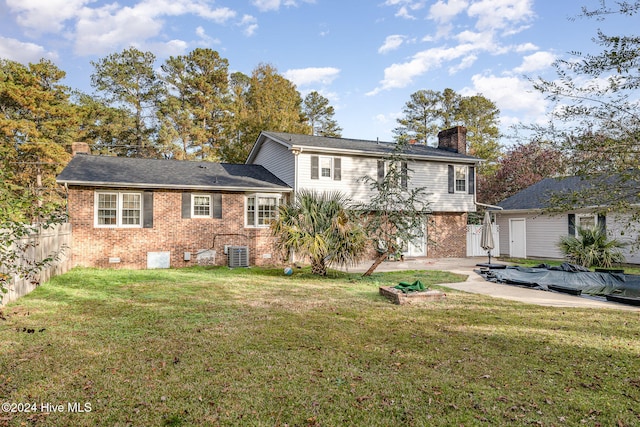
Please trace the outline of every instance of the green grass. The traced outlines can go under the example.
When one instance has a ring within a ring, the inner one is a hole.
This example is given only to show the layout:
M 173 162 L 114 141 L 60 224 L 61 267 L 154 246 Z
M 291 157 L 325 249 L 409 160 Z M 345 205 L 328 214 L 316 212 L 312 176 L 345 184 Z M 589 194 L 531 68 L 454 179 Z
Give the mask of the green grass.
M 464 279 L 442 271 L 379 273 L 366 280 L 354 274 L 332 272 L 329 278 L 316 278 L 303 269 L 286 278 L 279 269 L 191 269 L 142 271 L 76 269 L 49 282 L 3 310 L 5 320 L 0 320 L 0 401 L 38 404 L 36 413 L 0 413 L 0 425 L 21 426 L 185 426 L 204 425 L 241 426 L 542 425 L 632 426 L 640 424 L 640 313 L 614 310 L 553 308 L 530 305 L 448 290 L 446 300 L 409 306 L 395 306 L 378 295 L 378 286 L 419 279 L 428 286 Z M 67 402 L 90 403 L 91 412 L 68 413 Z M 43 413 L 39 406 L 42 402 L 65 405 L 63 413 Z

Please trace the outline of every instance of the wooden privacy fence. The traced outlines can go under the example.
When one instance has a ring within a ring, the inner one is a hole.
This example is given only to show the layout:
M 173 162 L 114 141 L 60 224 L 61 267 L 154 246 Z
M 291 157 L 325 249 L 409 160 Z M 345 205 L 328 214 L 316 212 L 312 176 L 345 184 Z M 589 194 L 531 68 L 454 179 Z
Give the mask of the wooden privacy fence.
M 481 248 L 481 235 L 482 225 L 467 225 L 467 256 L 471 257 L 484 256 L 488 256 L 487 251 Z M 499 240 L 499 226 L 494 224 L 493 227 L 493 231 L 494 247 L 491 252 L 491 257 L 497 257 L 500 255 Z
M 0 305 L 4 305 L 9 302 L 14 301 L 32 291 L 37 285 L 45 282 L 55 275 L 61 274 L 69 270 L 71 263 L 71 223 L 63 223 L 48 228 L 38 227 L 34 228 L 34 232 L 19 240 L 19 244 L 30 244 L 24 256 L 26 260 L 42 261 L 53 254 L 57 254 L 57 258 L 37 275 L 37 279 L 34 284 L 31 280 L 15 275 L 10 279 L 8 287 L 8 293 L 3 295 Z

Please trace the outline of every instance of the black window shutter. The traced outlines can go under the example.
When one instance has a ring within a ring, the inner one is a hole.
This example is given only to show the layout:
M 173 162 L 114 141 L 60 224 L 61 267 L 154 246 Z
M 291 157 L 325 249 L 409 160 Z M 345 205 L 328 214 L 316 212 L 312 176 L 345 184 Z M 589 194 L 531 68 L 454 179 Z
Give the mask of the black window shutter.
M 402 161 L 401 164 L 401 178 L 400 176 L 401 182 L 401 188 L 403 189 L 407 189 L 408 187 L 408 165 L 406 161 Z
M 597 216 L 597 220 L 599 228 L 605 233 L 606 233 L 606 216 L 603 214 L 598 214 Z
M 334 180 L 339 181 L 341 180 L 341 158 L 336 156 L 333 160 L 333 168 L 334 166 L 333 178 Z
M 576 232 L 575 227 L 575 214 L 568 214 L 568 234 L 571 235 L 575 236 Z
M 311 179 L 319 179 L 319 160 L 318 156 L 311 156 Z
M 468 194 L 475 194 L 475 168 L 471 166 L 467 169 L 469 170 L 468 177 L 468 182 L 469 180 L 468 187 Z
M 448 165 L 448 193 L 454 193 L 455 191 L 455 183 L 454 166 L 452 165 Z
M 191 216 L 191 194 L 189 193 L 182 193 L 182 218 L 190 218 Z
M 143 194 L 143 228 L 153 228 L 153 191 L 145 191 Z
M 385 164 L 384 160 L 378 160 L 377 163 L 377 182 L 380 184 L 384 181 L 385 173 L 384 174 Z
M 222 194 L 220 193 L 213 193 L 212 196 L 212 200 L 213 208 L 212 210 L 213 214 L 213 218 L 221 219 L 222 217 Z

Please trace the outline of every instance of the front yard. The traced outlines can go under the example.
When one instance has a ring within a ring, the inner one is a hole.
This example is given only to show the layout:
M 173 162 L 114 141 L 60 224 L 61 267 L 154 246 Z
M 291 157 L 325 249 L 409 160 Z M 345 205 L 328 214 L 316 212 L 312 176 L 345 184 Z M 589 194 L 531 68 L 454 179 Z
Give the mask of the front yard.
M 194 268 L 177 270 L 119 271 L 77 269 L 58 277 L 2 310 L 0 325 L 0 425 L 94 426 L 211 425 L 273 426 L 506 425 L 602 425 L 631 426 L 640 423 L 640 316 L 638 312 L 540 307 L 447 290 L 446 300 L 411 306 L 395 306 L 378 295 L 378 286 L 419 279 L 425 284 L 444 283 L 463 279 L 447 273 L 431 272 L 378 273 L 368 280 L 354 274 L 332 272 L 332 277 L 321 279 L 299 270 L 289 277 L 279 269 Z

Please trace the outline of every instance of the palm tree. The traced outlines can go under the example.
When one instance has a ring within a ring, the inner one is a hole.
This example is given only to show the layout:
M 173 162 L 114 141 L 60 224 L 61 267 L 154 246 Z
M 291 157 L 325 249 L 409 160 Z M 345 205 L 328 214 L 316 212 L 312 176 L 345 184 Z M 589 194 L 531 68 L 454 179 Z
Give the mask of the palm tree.
M 620 249 L 626 245 L 616 239 L 609 240 L 605 230 L 599 226 L 595 226 L 590 228 L 577 228 L 578 235 L 577 237 L 570 235 L 562 237 L 557 245 L 563 253 L 571 260 L 583 266 L 587 267 L 596 266 L 608 268 L 612 267 L 616 263 L 622 263 L 626 260 Z
M 272 232 L 278 239 L 278 247 L 287 254 L 294 253 L 309 257 L 312 267 L 312 273 L 324 276 L 327 272 L 327 266 L 333 264 L 343 266 L 352 265 L 361 259 L 366 247 L 367 239 L 363 229 L 346 207 L 348 200 L 341 192 L 325 192 L 321 193 L 310 190 L 300 190 L 290 204 L 282 204 L 279 209 L 279 216 L 271 225 Z

